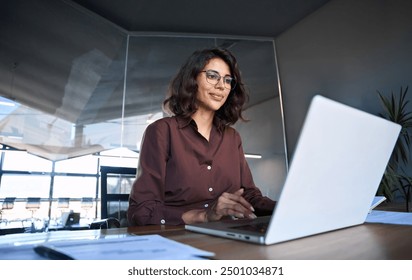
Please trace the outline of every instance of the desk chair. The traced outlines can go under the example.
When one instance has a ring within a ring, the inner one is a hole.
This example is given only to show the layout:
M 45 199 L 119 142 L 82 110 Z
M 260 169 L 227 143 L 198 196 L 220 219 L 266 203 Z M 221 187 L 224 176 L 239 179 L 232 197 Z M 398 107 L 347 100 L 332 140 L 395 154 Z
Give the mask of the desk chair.
M 66 197 L 61 197 L 57 199 L 59 200 L 58 201 L 57 208 L 60 209 L 68 209 L 69 207 L 70 202 L 70 198 Z
M 3 219 L 3 215 L 5 211 L 8 211 L 13 209 L 14 207 L 14 203 L 16 199 L 16 197 L 6 197 L 3 202 L 2 207 L 0 211 L 0 223 L 5 222 L 7 226 L 8 221 L 7 219 Z
M 33 222 L 34 218 L 34 214 L 39 208 L 40 210 L 40 200 L 42 200 L 38 197 L 28 197 L 27 200 L 26 205 L 26 209 L 30 211 L 31 213 L 31 219 Z
M 40 204 L 41 198 L 39 197 L 28 197 L 27 200 L 25 208 L 31 212 L 31 218 L 27 219 L 28 220 L 31 222 L 31 225 L 28 229 L 27 227 L 27 232 L 29 232 L 33 233 L 37 231 L 36 228 L 35 224 L 36 220 L 34 217 L 35 212 L 39 209 L 40 209 L 41 203 Z
M 101 218 L 104 219 L 110 218 L 110 217 L 118 219 L 121 227 L 127 227 L 127 219 L 126 214 L 128 206 L 128 202 L 130 190 L 126 190 L 121 187 L 123 180 L 130 180 L 130 187 L 136 176 L 136 168 L 121 167 L 101 166 L 100 170 L 101 190 Z M 117 186 L 114 188 L 109 188 L 108 183 L 108 178 L 118 178 Z
M 59 212 L 59 217 L 56 216 L 56 223 L 58 219 L 61 219 L 63 212 L 66 208 L 66 210 L 69 209 L 70 203 L 70 198 L 68 197 L 59 197 L 57 201 L 57 209 Z
M 92 208 L 93 208 L 93 198 L 91 197 L 82 197 L 81 200 L 81 208 L 85 210 L 86 211 L 85 218 L 88 219 L 89 219 L 88 211 Z

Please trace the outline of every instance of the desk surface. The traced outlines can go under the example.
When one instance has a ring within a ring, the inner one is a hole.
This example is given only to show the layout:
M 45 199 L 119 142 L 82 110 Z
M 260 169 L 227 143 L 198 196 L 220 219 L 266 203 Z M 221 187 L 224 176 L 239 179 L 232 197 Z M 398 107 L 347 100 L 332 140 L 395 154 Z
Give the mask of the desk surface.
M 13 234 L 0 237 L 0 251 L 4 251 L 0 255 L 1 259 L 13 259 L 13 254 L 9 247 L 22 242 L 31 243 L 39 243 L 52 240 L 66 240 L 70 238 L 89 238 L 93 236 L 97 238 L 104 238 L 109 236 L 135 234 L 139 235 L 150 234 L 157 234 L 188 245 L 216 253 L 215 258 L 224 260 L 247 259 L 251 260 L 264 259 L 282 259 L 286 260 L 297 259 L 303 260 L 310 259 L 322 260 L 335 259 L 343 260 L 348 259 L 360 260 L 365 259 L 371 260 L 378 259 L 412 259 L 412 226 L 381 224 L 365 224 L 348 228 L 267 246 L 248 243 L 186 231 L 183 227 L 163 226 L 156 226 L 134 227 L 102 230 L 68 231 L 61 231 L 38 234 Z M 40 258 L 31 252 L 31 255 L 26 255 L 27 259 Z
M 267 246 L 254 244 L 217 237 L 194 233 L 177 228 L 164 229 L 160 234 L 166 237 L 192 246 L 204 250 L 215 252 L 215 259 L 315 259 L 319 260 L 336 259 L 412 259 L 412 226 L 380 224 L 366 224 L 362 225 L 294 240 Z M 129 233 L 140 234 L 147 232 L 151 232 L 149 228 L 132 228 L 127 229 Z M 158 232 L 159 228 L 154 227 L 152 232 Z

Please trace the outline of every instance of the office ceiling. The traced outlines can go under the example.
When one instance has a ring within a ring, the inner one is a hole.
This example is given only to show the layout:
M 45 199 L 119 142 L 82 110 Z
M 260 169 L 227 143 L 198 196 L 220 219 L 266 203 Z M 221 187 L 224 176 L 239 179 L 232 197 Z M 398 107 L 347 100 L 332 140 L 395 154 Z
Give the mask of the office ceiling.
M 73 1 L 128 31 L 167 32 L 176 32 L 210 34 L 275 37 L 328 2 L 330 0 L 259 0 L 255 1 L 247 0 L 209 0 L 205 1 L 195 0 L 175 0 L 171 1 L 163 0 L 75 0 Z

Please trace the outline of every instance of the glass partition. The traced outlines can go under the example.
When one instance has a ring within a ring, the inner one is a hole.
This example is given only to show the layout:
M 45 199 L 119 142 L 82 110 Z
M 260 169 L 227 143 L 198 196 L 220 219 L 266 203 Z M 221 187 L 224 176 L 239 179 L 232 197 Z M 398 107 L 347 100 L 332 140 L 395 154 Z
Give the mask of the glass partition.
M 119 124 L 122 114 L 122 101 L 127 34 L 115 26 L 93 16 L 66 1 L 25 1 L 23 6 L 21 1 L 8 1 L 7 5 L 2 7 L 0 14 L 0 38 L 0 97 L 0 142 L 13 147 L 27 151 L 50 160 L 60 160 L 101 151 L 117 141 L 121 132 Z
M 236 56 L 250 97 L 245 116 L 251 121 L 235 125 L 242 136 L 245 152 L 259 158 L 247 158 L 256 182 L 266 195 L 277 199 L 287 171 L 286 149 L 281 96 L 279 91 L 275 47 L 272 39 L 190 34 L 145 34 L 127 32 L 68 1 L 28 1 L 22 6 L 19 1 L 9 1 L 7 8 L 0 11 L 0 25 L 8 28 L 0 28 L 0 145 L 3 149 L 0 172 L 0 200 L 8 196 L 18 197 L 17 201 L 34 194 L 42 198 L 43 208 L 49 205 L 49 217 L 53 216 L 50 209 L 59 197 L 70 197 L 74 190 L 79 201 L 81 196 L 92 196 L 98 205 L 99 196 L 98 171 L 100 165 L 114 165 L 126 167 L 136 167 L 141 138 L 147 125 L 157 119 L 163 117 L 162 106 L 170 79 L 175 75 L 184 61 L 195 49 L 218 46 L 230 49 Z M 9 148 L 26 151 L 31 154 L 46 160 L 50 164 L 40 163 L 16 164 L 18 152 L 9 150 Z M 21 192 L 27 187 L 20 183 L 30 181 L 30 188 L 38 188 L 37 192 Z M 27 179 L 33 170 L 37 172 L 34 179 Z
M 163 116 L 162 111 L 162 103 L 166 95 L 168 84 L 179 68 L 189 55 L 195 50 L 210 47 L 224 47 L 229 49 L 236 55 L 250 98 L 246 112 L 247 118 L 251 121 L 244 123 L 238 123 L 236 127 L 242 136 L 245 152 L 252 155 L 258 155 L 261 159 L 248 159 L 250 167 L 255 175 L 256 184 L 263 190 L 264 194 L 276 199 L 278 198 L 287 170 L 286 150 L 284 138 L 284 130 L 281 101 L 281 96 L 278 89 L 277 70 L 274 41 L 267 39 L 224 37 L 219 36 L 171 35 L 151 35 L 131 34 L 128 45 L 125 89 L 123 146 L 132 149 L 139 149 L 143 132 L 147 125 L 152 121 Z

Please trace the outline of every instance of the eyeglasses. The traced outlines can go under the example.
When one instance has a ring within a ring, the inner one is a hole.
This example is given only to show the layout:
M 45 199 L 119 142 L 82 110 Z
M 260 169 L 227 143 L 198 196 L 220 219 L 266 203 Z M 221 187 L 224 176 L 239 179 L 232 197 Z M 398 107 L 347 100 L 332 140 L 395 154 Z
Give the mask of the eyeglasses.
M 206 73 L 206 78 L 207 82 L 213 85 L 217 85 L 220 81 L 222 77 L 219 73 L 213 70 L 207 70 L 205 71 L 200 71 Z M 236 85 L 236 81 L 233 77 L 229 76 L 224 76 L 223 79 L 223 84 L 226 89 L 233 89 Z

